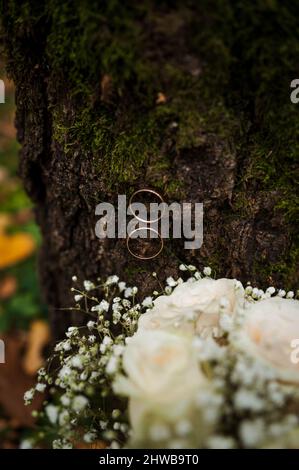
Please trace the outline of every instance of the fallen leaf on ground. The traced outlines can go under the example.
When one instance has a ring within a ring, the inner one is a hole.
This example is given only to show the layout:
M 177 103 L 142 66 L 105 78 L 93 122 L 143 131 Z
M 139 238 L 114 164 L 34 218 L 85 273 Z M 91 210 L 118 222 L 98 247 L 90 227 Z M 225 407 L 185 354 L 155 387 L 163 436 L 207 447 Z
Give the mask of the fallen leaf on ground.
M 50 341 L 50 330 L 48 325 L 45 321 L 37 320 L 32 322 L 27 338 L 27 347 L 25 355 L 23 362 L 23 367 L 25 372 L 29 375 L 35 375 L 39 368 L 43 365 L 44 361 L 43 356 L 43 350 L 45 346 L 47 346 Z
M 11 223 L 12 218 L 11 217 L 10 215 L 4 213 L 0 213 L 0 234 L 3 234 L 5 230 Z
M 8 172 L 5 167 L 0 167 L 0 183 L 1 183 L 5 182 L 8 178 Z
M 31 412 L 36 409 L 40 409 L 45 396 L 38 393 L 35 398 L 32 405 L 25 407 L 23 398 L 25 391 L 35 386 L 35 378 L 26 374 L 22 366 L 22 361 L 24 350 L 26 346 L 26 334 L 19 332 L 6 334 L 1 337 L 5 345 L 5 363 L 0 365 L 0 406 L 5 414 L 13 421 L 15 427 L 31 427 L 34 423 L 34 419 Z
M 89 444 L 82 442 L 80 442 L 76 443 L 74 447 L 77 449 L 103 449 L 107 448 L 107 444 L 105 444 L 105 442 L 99 440 Z
M 1 128 L 2 136 L 9 139 L 15 139 L 16 135 L 16 130 L 13 119 L 5 121 L 3 121 L 1 123 Z
M 17 285 L 17 281 L 15 277 L 13 276 L 7 276 L 1 280 L 0 281 L 0 300 L 3 300 L 7 299 L 13 295 L 16 291 Z
M 11 235 L 1 234 L 0 232 L 0 269 L 6 268 L 18 262 L 22 261 L 28 257 L 34 252 L 35 248 L 35 243 L 33 238 L 30 234 L 24 233 L 19 233 Z

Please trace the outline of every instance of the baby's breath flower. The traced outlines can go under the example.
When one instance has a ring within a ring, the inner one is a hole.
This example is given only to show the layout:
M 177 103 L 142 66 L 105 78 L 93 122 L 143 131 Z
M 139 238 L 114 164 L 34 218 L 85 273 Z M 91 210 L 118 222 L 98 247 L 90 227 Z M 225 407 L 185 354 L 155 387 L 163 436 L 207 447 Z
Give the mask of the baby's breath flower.
M 23 439 L 20 444 L 20 449 L 32 449 L 33 447 L 34 441 L 31 439 Z
M 84 288 L 87 292 L 93 290 L 95 287 L 94 283 L 88 280 L 85 280 L 83 284 L 84 286 Z
M 191 271 L 196 271 L 196 267 L 193 265 L 188 265 L 188 270 Z
M 38 374 L 40 377 L 44 377 L 46 375 L 46 371 L 44 367 L 43 367 L 38 370 Z
M 203 272 L 204 275 L 207 276 L 211 276 L 212 271 L 210 267 L 204 267 Z
M 112 418 L 114 419 L 118 419 L 121 415 L 121 411 L 118 409 L 114 409 L 112 412 Z
M 57 352 L 61 351 L 63 346 L 63 342 L 60 342 L 56 344 L 54 348 L 55 351 Z
M 90 380 L 91 382 L 96 380 L 99 376 L 100 375 L 99 372 L 93 371 L 90 376 Z
M 252 289 L 252 294 L 251 294 L 254 299 L 258 299 L 259 297 L 259 289 L 255 287 Z
M 109 360 L 107 365 L 106 367 L 106 371 L 108 375 L 110 375 L 115 374 L 118 368 L 118 361 L 116 357 L 114 356 L 112 356 Z
M 89 321 L 87 324 L 88 329 L 91 330 L 95 328 L 96 326 L 96 322 L 94 321 Z
M 241 388 L 235 395 L 234 400 L 235 406 L 237 410 L 246 410 L 255 411 L 257 412 L 262 411 L 265 406 L 265 404 L 264 400 L 259 397 L 258 394 L 253 391 L 248 390 L 244 388 L 244 389 Z
M 248 448 L 254 448 L 258 443 L 262 443 L 265 432 L 265 426 L 263 420 L 260 418 L 251 421 L 249 420 L 243 421 L 240 427 L 240 436 L 244 446 Z
M 63 410 L 59 415 L 58 420 L 61 427 L 65 426 L 69 421 L 70 419 L 70 415 L 68 411 L 67 410 Z
M 71 363 L 74 368 L 81 369 L 83 368 L 83 360 L 82 356 L 78 355 L 74 356 L 71 360 Z
M 110 336 L 105 336 L 103 339 L 103 344 L 106 345 L 110 345 L 112 342 L 112 340 Z
M 35 390 L 41 393 L 43 393 L 44 392 L 46 388 L 46 384 L 41 383 L 37 383 L 35 387 Z
M 294 298 L 294 292 L 292 291 L 288 291 L 290 292 L 287 292 L 286 298 L 290 299 Z
M 246 286 L 245 291 L 246 294 L 248 295 L 252 294 L 253 289 L 251 285 L 247 285 L 249 286 Z
M 70 351 L 72 348 L 71 343 L 68 339 L 67 341 L 64 341 L 62 345 L 62 349 L 65 351 Z
M 146 296 L 142 303 L 142 306 L 147 307 L 151 307 L 153 304 L 153 298 L 150 296 L 147 297 Z
M 52 445 L 53 449 L 72 449 L 72 444 L 68 441 L 65 439 L 57 439 L 53 441 Z
M 60 369 L 60 370 L 58 374 L 59 377 L 63 380 L 70 376 L 72 371 L 71 372 L 71 368 L 65 365 Z
M 123 292 L 126 288 L 126 283 L 122 281 L 118 283 L 118 287 L 120 292 Z
M 61 402 L 63 406 L 67 406 L 65 407 L 69 406 L 71 401 L 69 397 L 65 394 L 61 396 L 60 399 Z
M 188 269 L 186 265 L 182 264 L 180 264 L 179 267 L 180 270 L 183 271 L 187 271 Z
M 89 432 L 84 434 L 83 438 L 84 442 L 89 443 L 91 443 L 95 441 L 97 436 L 95 431 L 91 431 Z
M 208 440 L 208 446 L 206 446 L 210 449 L 233 449 L 236 445 L 235 440 L 231 437 L 219 435 L 212 435 Z
M 118 449 L 120 448 L 120 444 L 116 441 L 112 441 L 111 445 L 110 446 L 111 449 Z
M 109 309 L 110 304 L 105 300 L 102 300 L 99 304 L 92 307 L 91 310 L 93 312 L 98 312 L 102 313 L 103 312 L 107 312 Z
M 24 397 L 25 404 L 30 404 L 32 401 L 34 397 L 35 390 L 32 387 L 31 389 L 25 392 Z
M 125 298 L 129 298 L 133 296 L 133 289 L 131 288 L 126 288 L 124 292 L 124 296 Z
M 170 276 L 170 278 L 169 276 L 166 280 L 167 285 L 171 287 L 175 287 L 177 284 L 177 283 L 174 279 L 174 278 Z
M 46 406 L 45 411 L 48 418 L 51 424 L 55 424 L 57 422 L 58 416 L 58 407 L 54 405 L 50 404 Z
M 119 280 L 119 277 L 117 275 L 113 275 L 108 277 L 106 282 L 105 285 L 107 286 L 115 284 L 117 284 Z
M 69 339 L 70 338 L 78 334 L 78 328 L 76 327 L 69 327 L 67 332 L 66 335 Z
M 72 409 L 76 412 L 80 412 L 84 409 L 85 409 L 88 404 L 88 400 L 85 396 L 81 395 L 77 395 L 73 400 L 72 405 Z
M 117 303 L 113 303 L 112 307 L 112 311 L 113 313 L 117 313 L 121 311 L 123 308 L 123 307 L 118 301 Z

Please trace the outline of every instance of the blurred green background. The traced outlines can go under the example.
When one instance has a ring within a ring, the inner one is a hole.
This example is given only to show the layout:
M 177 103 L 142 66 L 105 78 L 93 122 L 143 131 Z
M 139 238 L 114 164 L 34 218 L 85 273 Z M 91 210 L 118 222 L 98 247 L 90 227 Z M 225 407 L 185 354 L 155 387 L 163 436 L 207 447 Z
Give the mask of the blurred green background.
M 38 227 L 34 221 L 34 215 L 32 205 L 24 191 L 21 180 L 18 176 L 18 160 L 19 146 L 16 139 L 16 132 L 14 124 L 15 107 L 14 84 L 6 78 L 4 64 L 0 64 L 0 78 L 5 82 L 5 103 L 0 104 L 0 338 L 4 340 L 5 348 L 5 364 L 0 364 L 0 448 L 15 448 L 20 446 L 34 423 L 30 408 L 25 408 L 23 402 L 24 392 L 34 385 L 36 371 L 43 363 L 43 359 L 46 347 L 49 342 L 49 330 L 46 318 L 48 313 L 42 301 L 39 289 L 37 270 L 37 254 L 41 239 Z
M 40 242 L 40 232 L 34 221 L 31 203 L 24 191 L 21 182 L 18 177 L 18 156 L 19 146 L 16 140 L 16 134 L 14 126 L 14 115 L 15 111 L 14 90 L 13 84 L 5 78 L 3 65 L 2 65 L 0 75 L 5 79 L 5 103 L 0 105 L 0 234 L 1 238 L 0 245 L 0 331 L 7 331 L 13 328 L 28 328 L 33 319 L 45 316 L 46 311 L 39 293 L 36 268 L 36 250 Z M 27 234 L 29 237 L 15 238 L 17 234 Z M 32 240 L 32 247 L 30 243 L 30 236 Z

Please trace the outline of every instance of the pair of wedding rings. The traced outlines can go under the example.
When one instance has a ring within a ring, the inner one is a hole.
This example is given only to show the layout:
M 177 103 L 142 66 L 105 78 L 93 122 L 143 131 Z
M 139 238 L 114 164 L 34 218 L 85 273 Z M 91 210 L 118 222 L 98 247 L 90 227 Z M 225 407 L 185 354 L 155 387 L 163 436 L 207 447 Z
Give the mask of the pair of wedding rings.
M 129 201 L 129 209 L 134 218 L 140 222 L 146 225 L 146 226 L 136 228 L 129 233 L 126 240 L 127 248 L 131 255 L 138 259 L 145 260 L 149 260 L 154 258 L 158 256 L 162 252 L 164 245 L 163 239 L 158 231 L 154 228 L 149 225 L 159 221 L 163 217 L 164 207 L 161 212 L 161 213 L 157 218 L 148 220 L 142 218 L 133 211 L 132 205 L 136 196 L 145 193 L 149 193 L 149 194 L 158 198 L 161 203 L 164 203 L 162 196 L 157 192 L 151 189 L 141 189 L 134 192 Z M 159 245 L 158 250 L 154 253 L 146 255 L 142 255 L 133 251 L 131 244 L 133 235 L 135 235 L 145 231 L 149 233 L 149 234 L 153 234 L 159 238 Z

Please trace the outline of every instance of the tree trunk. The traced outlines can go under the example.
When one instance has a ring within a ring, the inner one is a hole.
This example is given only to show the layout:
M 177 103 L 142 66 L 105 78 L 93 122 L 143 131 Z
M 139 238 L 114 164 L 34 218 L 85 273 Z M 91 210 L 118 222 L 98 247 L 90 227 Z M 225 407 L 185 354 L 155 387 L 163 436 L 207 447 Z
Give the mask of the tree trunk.
M 290 83 L 298 71 L 299 41 L 298 8 L 293 1 L 273 2 L 258 0 L 169 2 L 48 0 L 44 3 L 4 0 L 2 4 L 2 26 L 8 71 L 15 83 L 17 109 L 16 124 L 21 145 L 20 170 L 26 189 L 35 204 L 37 220 L 43 236 L 39 267 L 41 283 L 51 314 L 55 336 L 60 337 L 67 325 L 81 320 L 59 309 L 72 305 L 71 277 L 76 274 L 80 281 L 114 273 L 146 293 L 157 287 L 152 270 L 162 279 L 175 273 L 180 262 L 193 263 L 200 267 L 210 265 L 219 276 L 236 277 L 245 282 L 250 280 L 262 287 L 269 285 L 294 287 L 298 276 L 298 194 L 297 189 L 299 137 L 298 107 L 290 102 Z M 135 190 L 149 187 L 156 190 L 168 201 L 204 202 L 204 240 L 201 250 L 185 250 L 181 242 L 167 241 L 164 251 L 152 261 L 137 260 L 128 253 L 125 239 L 99 240 L 95 235 L 95 206 L 102 201 L 116 203 L 118 194 L 131 195 Z

